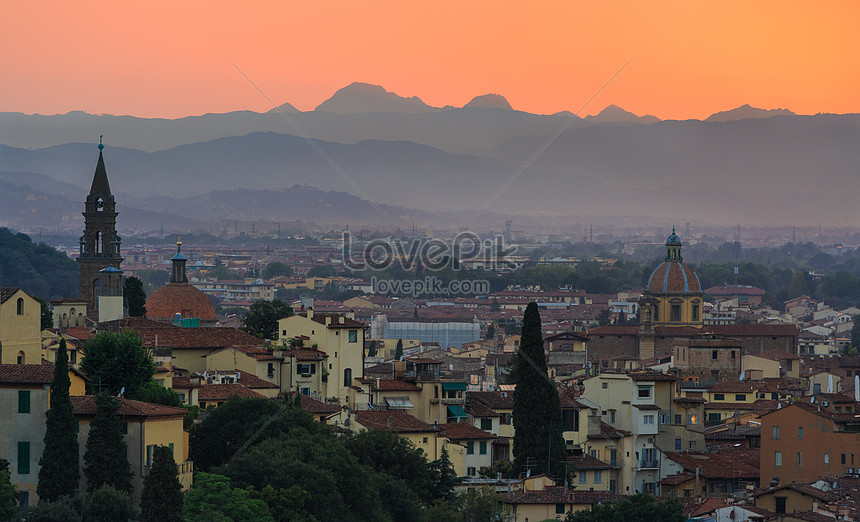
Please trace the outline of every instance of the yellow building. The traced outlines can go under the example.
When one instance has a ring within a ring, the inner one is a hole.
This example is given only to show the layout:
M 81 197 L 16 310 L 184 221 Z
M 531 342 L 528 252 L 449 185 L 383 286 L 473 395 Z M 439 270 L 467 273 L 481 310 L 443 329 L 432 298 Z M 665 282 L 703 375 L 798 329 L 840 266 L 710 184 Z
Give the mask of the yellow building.
M 640 315 L 643 323 L 653 326 L 688 326 L 699 327 L 703 326 L 702 299 L 703 294 L 699 280 L 694 270 L 684 263 L 681 253 L 682 242 L 673 229 L 672 233 L 666 240 L 666 258 L 651 274 L 643 297 L 640 301 Z
M 403 411 L 393 410 L 385 411 L 373 410 L 355 412 L 353 421 L 355 425 L 354 431 L 376 430 L 393 432 L 413 443 L 415 447 L 423 451 L 427 459 L 431 461 L 439 458 L 445 445 L 445 439 L 439 427 L 427 423 Z M 449 453 L 456 470 L 455 455 Z
M 0 288 L 0 364 L 38 364 L 41 359 L 41 303 L 19 288 Z
M 183 427 L 183 420 L 186 414 L 185 409 L 142 402 L 123 398 L 118 411 L 123 427 L 127 448 L 127 457 L 131 465 L 134 502 L 139 502 L 144 480 L 152 464 L 154 449 L 159 446 L 166 446 L 170 448 L 177 464 L 177 472 L 184 492 L 192 486 L 193 463 L 188 460 L 189 450 L 189 441 L 188 434 Z M 79 422 L 79 431 L 80 461 L 82 466 L 90 424 L 96 413 L 96 397 L 92 395 L 71 397 L 75 417 Z M 86 490 L 86 477 L 81 469 L 81 490 Z
M 364 369 L 364 337 L 365 323 L 356 320 L 349 314 L 345 316 L 334 314 L 314 314 L 313 310 L 309 310 L 306 315 L 295 315 L 279 320 L 278 327 L 281 341 L 286 346 L 290 339 L 300 337 L 307 339 L 303 345 L 314 347 L 327 356 L 326 367 L 320 369 L 324 377 L 323 384 L 324 395 L 323 400 L 331 398 L 339 400 L 343 405 L 349 395 L 349 388 L 357 377 L 363 377 Z
M 545 520 L 564 519 L 568 513 L 590 509 L 593 505 L 616 501 L 620 496 L 603 491 L 587 491 L 558 485 L 549 478 L 543 475 L 538 475 L 524 479 L 522 490 L 506 493 L 503 498 L 503 502 L 512 508 L 515 522 L 541 521 Z

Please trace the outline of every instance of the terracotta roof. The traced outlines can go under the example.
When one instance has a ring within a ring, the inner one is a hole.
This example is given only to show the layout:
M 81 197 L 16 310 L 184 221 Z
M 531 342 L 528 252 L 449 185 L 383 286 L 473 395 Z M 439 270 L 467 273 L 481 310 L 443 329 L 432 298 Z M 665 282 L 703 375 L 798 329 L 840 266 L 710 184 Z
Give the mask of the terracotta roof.
M 631 435 L 631 432 L 614 428 L 613 426 L 601 420 L 599 427 L 600 434 L 595 436 L 589 436 L 588 438 L 593 440 L 596 439 L 620 439 Z
M 332 405 L 328 405 L 320 401 L 314 399 L 301 393 L 299 396 L 302 408 L 307 411 L 314 414 L 334 414 L 342 411 L 340 406 Z M 296 392 L 287 392 L 287 397 L 291 397 Z
M 226 400 L 235 395 L 244 398 L 266 398 L 261 394 L 252 390 L 247 386 L 242 384 L 234 383 L 232 384 L 207 384 L 201 385 L 198 389 L 198 401 Z
M 465 411 L 474 417 L 498 417 L 501 415 L 482 403 L 472 399 L 466 399 L 465 404 Z
M 611 465 L 587 454 L 583 453 L 583 454 L 569 458 L 568 462 L 574 464 L 576 470 L 595 470 L 612 469 Z
M 471 391 L 466 394 L 467 398 L 476 400 L 493 409 L 513 409 L 513 392 L 503 392 L 507 395 L 506 397 L 501 395 L 502 392 L 494 391 Z
M 358 381 L 364 384 L 370 384 L 371 390 L 374 391 L 421 391 L 420 387 L 412 383 L 398 380 L 386 379 L 360 379 Z
M 727 448 L 725 446 L 721 452 L 704 453 L 692 452 L 664 452 L 667 458 L 679 464 L 688 472 L 695 473 L 698 467 L 701 476 L 709 479 L 722 478 L 736 478 L 757 480 L 759 476 L 760 448 L 735 447 L 731 446 Z
M 63 333 L 69 336 L 79 340 L 85 341 L 89 339 L 95 335 L 94 328 L 88 327 L 70 327 L 63 330 Z
M 411 432 L 432 432 L 439 431 L 439 427 L 428 424 L 421 420 L 405 412 L 397 410 L 388 410 L 386 411 L 360 411 L 356 412 L 355 417 L 356 422 L 369 429 L 402 433 Z
M 0 364 L 0 384 L 51 384 L 53 377 L 54 365 L 47 361 L 40 364 Z
M 21 289 L 16 287 L 2 287 L 0 290 L 0 303 L 2 303 L 9 299 L 13 295 Z
M 482 430 L 470 424 L 464 422 L 462 423 L 450 423 L 440 424 L 439 427 L 444 431 L 447 438 L 451 440 L 468 440 L 491 439 L 495 438 L 495 435 Z
M 59 299 L 51 300 L 50 304 L 54 305 L 69 304 L 86 304 L 88 300 L 77 298 L 63 298 Z
M 127 417 L 146 417 L 185 416 L 187 411 L 182 408 L 167 406 L 121 398 L 118 414 Z M 83 396 L 74 396 L 70 397 L 75 415 L 88 416 L 95 416 L 97 408 L 96 395 L 85 395 Z
M 213 375 L 217 372 L 220 374 L 230 374 L 234 373 L 238 374 L 238 379 L 237 383 L 245 386 L 251 389 L 268 389 L 279 388 L 279 386 L 273 383 L 260 378 L 256 375 L 252 373 L 235 369 L 229 370 L 214 370 L 209 372 Z M 184 378 L 183 383 L 188 383 L 190 388 L 190 383 L 189 378 Z M 202 377 L 195 373 L 195 376 L 199 376 L 202 382 Z M 174 378 L 174 388 L 176 381 L 177 378 Z
M 683 262 L 677 261 L 663 261 L 652 273 L 647 284 L 647 291 L 654 293 L 701 293 L 702 291 L 699 279 L 694 270 Z
M 294 358 L 298 361 L 318 361 L 325 360 L 328 356 L 326 353 L 316 349 L 310 348 L 294 348 L 296 349 L 284 350 L 284 356 L 287 357 Z
M 660 407 L 656 405 L 652 404 L 638 404 L 634 405 L 634 407 L 640 410 L 651 411 L 655 411 L 660 410 Z
M 679 379 L 676 376 L 669 374 L 658 372 L 632 372 L 628 374 L 631 379 L 635 381 L 675 381 Z
M 691 480 L 695 479 L 695 475 L 691 473 L 684 472 L 680 472 L 675 474 L 667 476 L 659 482 L 664 485 L 672 485 L 676 486 L 682 484 Z
M 789 489 L 817 499 L 826 502 L 832 502 L 838 499 L 838 495 L 835 494 L 828 491 L 824 491 L 808 484 L 789 483 L 769 488 L 764 488 L 753 493 L 753 496 L 757 497 L 766 494 L 774 493 L 783 489 Z
M 621 496 L 607 492 L 593 491 L 580 491 L 567 488 L 560 486 L 551 486 L 538 491 L 515 491 L 504 494 L 504 502 L 514 504 L 560 504 L 591 505 L 608 502 L 617 501 Z
M 138 318 L 127 318 L 120 320 L 100 323 L 97 328 L 101 331 L 118 331 L 127 327 L 137 331 L 142 338 L 146 347 L 155 348 L 157 339 L 157 348 L 184 349 L 206 349 L 213 350 L 221 348 L 242 348 L 251 347 L 257 349 L 263 344 L 261 340 L 236 328 L 220 328 L 208 327 L 186 328 L 150 320 Z
M 183 317 L 190 318 L 197 317 L 203 320 L 216 320 L 214 308 L 207 296 L 200 290 L 188 283 L 169 283 L 154 292 L 146 301 L 147 316 L 158 319 L 173 319 L 177 312 Z
M 673 402 L 681 404 L 704 403 L 705 399 L 701 397 L 677 397 L 673 399 Z
M 329 328 L 355 328 L 362 329 L 368 326 L 364 323 L 338 314 L 323 314 L 315 313 L 312 318 L 312 320 L 321 324 L 325 325 Z M 326 324 L 326 318 L 330 318 L 329 324 Z

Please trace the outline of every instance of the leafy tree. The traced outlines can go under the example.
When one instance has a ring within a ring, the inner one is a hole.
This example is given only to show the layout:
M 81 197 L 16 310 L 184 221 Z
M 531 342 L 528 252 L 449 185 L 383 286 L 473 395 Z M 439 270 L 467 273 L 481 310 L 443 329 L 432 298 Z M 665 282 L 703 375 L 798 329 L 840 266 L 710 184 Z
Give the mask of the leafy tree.
M 305 507 L 312 499 L 312 495 L 298 486 L 293 486 L 287 489 L 276 489 L 268 485 L 261 490 L 247 489 L 252 498 L 263 500 L 268 507 L 271 515 L 276 522 L 291 522 L 295 521 L 312 522 L 320 522 Z
M 79 448 L 77 428 L 77 422 L 74 418 L 71 401 L 69 396 L 70 380 L 68 373 L 68 353 L 65 339 L 61 338 L 59 347 L 56 353 L 53 378 L 50 389 L 50 408 L 47 413 L 43 453 L 41 458 L 37 490 L 40 500 L 54 501 L 63 496 L 71 496 L 75 494 L 79 475 Z
M 439 458 L 430 464 L 434 474 L 434 490 L 432 496 L 435 499 L 440 499 L 452 505 L 457 497 L 454 488 L 461 482 L 455 471 L 448 452 L 447 448 L 443 447 Z
M 46 301 L 40 297 L 34 297 L 40 303 L 41 309 L 41 321 L 40 326 L 41 330 L 44 330 L 53 328 L 53 312 Z
M 187 413 L 184 419 L 184 429 L 189 430 L 193 424 L 199 413 L 199 407 L 183 404 L 178 394 L 171 388 L 167 388 L 152 379 L 131 398 L 140 401 L 186 409 Z
M 370 357 L 375 357 L 377 354 L 377 342 L 376 340 L 372 340 L 369 344 L 367 352 L 367 356 Z
M 277 299 L 272 301 L 264 300 L 260 300 L 253 304 L 242 320 L 243 324 L 242 330 L 256 336 L 261 339 L 278 339 L 278 320 L 294 315 L 292 308 L 285 303 Z
M 80 522 L 83 509 L 80 497 L 61 497 L 55 501 L 40 501 L 37 505 L 33 505 L 22 508 L 18 513 L 17 520 L 25 520 L 35 522 Z
M 168 271 L 156 269 L 145 269 L 138 272 L 137 274 L 143 283 L 145 292 L 150 294 L 167 283 L 170 279 L 171 275 Z
M 501 308 L 501 306 L 497 298 L 495 298 L 491 301 L 490 306 L 490 311 L 493 312 L 498 312 Z
M 137 511 L 129 495 L 129 493 L 123 490 L 117 489 L 107 484 L 100 487 L 91 493 L 86 500 L 83 510 L 83 517 L 86 522 L 111 522 L 135 520 L 137 516 Z
M 128 277 L 124 283 L 123 294 L 127 304 L 128 314 L 131 317 L 146 317 L 146 294 L 143 287 L 143 281 L 136 277 Z
M 281 262 L 271 262 L 266 266 L 262 272 L 262 277 L 265 279 L 269 279 L 280 276 L 292 276 L 294 272 L 291 266 Z
M 195 479 L 191 490 L 186 493 L 183 508 L 183 520 L 206 521 L 210 520 L 239 521 L 251 520 L 263 522 L 274 522 L 267 506 L 263 500 L 254 498 L 250 491 L 232 487 L 230 478 L 220 475 L 201 472 L 195 474 Z
M 394 360 L 399 361 L 403 358 L 403 344 L 402 339 L 398 339 L 398 341 L 396 345 L 394 357 Z
M 625 313 L 621 310 L 617 319 L 616 322 L 617 325 L 624 325 L 628 324 L 628 320 Z
M 488 486 L 481 486 L 483 487 L 471 489 L 462 496 L 462 505 L 461 512 L 462 520 L 466 522 L 513 522 L 514 518 L 512 510 L 508 505 L 499 502 L 498 497 L 493 488 Z
M 123 437 L 120 421 L 117 414 L 119 407 L 119 400 L 105 393 L 99 393 L 96 397 L 97 408 L 96 413 L 90 425 L 84 458 L 84 474 L 87 479 L 87 491 L 92 492 L 103 486 L 108 485 L 125 492 L 132 492 L 131 470 L 127 456 L 127 445 Z
M 460 513 L 457 507 L 448 502 L 440 501 L 425 509 L 420 520 L 423 522 L 463 522 L 463 518 Z
M 563 463 L 566 459 L 566 451 L 562 433 L 562 417 L 560 401 L 556 387 L 548 378 L 543 341 L 541 331 L 541 321 L 537 305 L 533 302 L 527 306 L 524 314 L 521 340 L 519 349 L 515 356 L 512 372 L 512 377 L 516 385 L 514 395 L 513 421 L 515 430 L 513 451 L 516 471 L 524 472 L 528 468 L 534 473 L 545 473 L 558 479 L 563 478 L 565 471 Z
M 677 499 L 673 498 L 663 501 L 657 501 L 652 495 L 640 493 L 623 499 L 615 503 L 594 505 L 591 509 L 567 513 L 566 522 L 587 522 L 646 521 L 683 522 L 688 519 L 683 513 L 682 505 Z
M 791 299 L 804 295 L 813 295 L 814 282 L 811 275 L 806 271 L 796 271 L 792 277 L 788 287 L 788 298 Z
M 84 345 L 81 368 L 88 377 L 88 387 L 91 392 L 105 392 L 111 395 L 117 395 L 124 387 L 126 396 L 133 397 L 151 378 L 155 372 L 155 365 L 149 350 L 144 347 L 142 339 L 137 332 L 127 329 L 119 333 L 99 332 Z
M 149 473 L 144 480 L 141 501 L 141 522 L 182 522 L 182 514 L 183 496 L 172 451 L 168 446 L 157 446 L 153 453 L 153 464 Z
M 335 268 L 329 265 L 316 265 L 309 270 L 307 274 L 308 277 L 312 277 L 325 278 L 335 276 L 337 272 L 336 272 Z
M 852 346 L 860 348 L 860 315 L 853 315 L 852 320 L 853 324 L 851 332 L 851 344 Z
M 16 234 L 5 228 L 0 228 L 0 287 L 20 287 L 30 295 L 48 300 L 68 296 L 77 295 L 79 290 L 79 268 L 76 262 L 63 253 L 43 243 L 34 244 L 28 235 L 21 233 Z
M 487 328 L 485 336 L 485 339 L 490 340 L 494 339 L 495 333 L 495 328 L 493 324 L 490 324 Z
M 598 322 L 598 324 L 602 326 L 610 324 L 611 320 L 611 311 L 607 308 L 600 310 L 596 318 Z
M 7 460 L 0 458 L 0 521 L 9 521 L 17 511 L 18 500 L 19 496 L 16 487 L 11 483 L 10 464 Z

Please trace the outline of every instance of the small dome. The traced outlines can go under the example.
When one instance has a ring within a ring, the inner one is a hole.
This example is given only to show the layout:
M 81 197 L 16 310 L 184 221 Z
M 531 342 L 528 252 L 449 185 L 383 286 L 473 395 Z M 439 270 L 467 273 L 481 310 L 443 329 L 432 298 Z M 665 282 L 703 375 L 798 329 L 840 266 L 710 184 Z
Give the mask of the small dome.
M 146 300 L 147 317 L 154 319 L 173 319 L 178 312 L 184 318 L 198 317 L 202 320 L 216 320 L 214 308 L 207 296 L 200 290 L 188 283 L 169 283 L 156 291 Z
M 682 262 L 676 261 L 663 261 L 654 271 L 648 280 L 647 289 L 650 293 L 702 293 L 700 282 L 698 277 L 693 269 Z
M 675 229 L 673 226 L 672 232 L 668 237 L 666 241 L 666 245 L 682 245 L 681 240 L 679 236 L 675 233 Z

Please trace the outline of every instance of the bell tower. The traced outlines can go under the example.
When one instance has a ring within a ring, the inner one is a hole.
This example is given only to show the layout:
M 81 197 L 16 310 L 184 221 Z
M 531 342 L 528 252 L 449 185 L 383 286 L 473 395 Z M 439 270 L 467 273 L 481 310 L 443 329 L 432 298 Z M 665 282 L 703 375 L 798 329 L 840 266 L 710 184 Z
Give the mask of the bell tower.
M 80 275 L 80 298 L 86 300 L 88 312 L 95 313 L 97 306 L 97 289 L 101 270 L 110 267 L 119 269 L 123 259 L 120 254 L 121 239 L 116 232 L 116 217 L 115 200 L 108 181 L 103 155 L 103 146 L 100 135 L 99 155 L 90 192 L 85 201 L 84 221 L 85 225 L 84 232 L 80 239 L 80 250 L 78 259 Z

